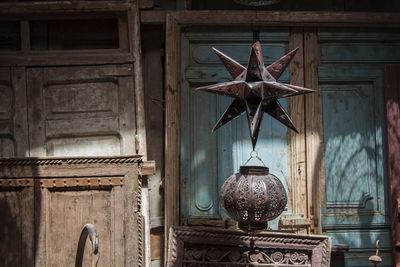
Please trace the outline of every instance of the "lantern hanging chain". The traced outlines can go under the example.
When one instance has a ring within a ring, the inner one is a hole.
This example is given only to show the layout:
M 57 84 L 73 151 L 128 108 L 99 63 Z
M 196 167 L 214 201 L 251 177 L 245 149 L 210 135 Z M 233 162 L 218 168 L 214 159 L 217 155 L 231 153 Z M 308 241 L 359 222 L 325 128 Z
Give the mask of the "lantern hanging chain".
M 245 163 L 244 166 L 246 166 L 248 162 L 252 159 L 256 159 L 262 163 L 264 167 L 266 167 L 265 163 L 263 161 L 259 156 L 257 151 L 255 150 L 254 150 L 250 152 L 250 156 Z

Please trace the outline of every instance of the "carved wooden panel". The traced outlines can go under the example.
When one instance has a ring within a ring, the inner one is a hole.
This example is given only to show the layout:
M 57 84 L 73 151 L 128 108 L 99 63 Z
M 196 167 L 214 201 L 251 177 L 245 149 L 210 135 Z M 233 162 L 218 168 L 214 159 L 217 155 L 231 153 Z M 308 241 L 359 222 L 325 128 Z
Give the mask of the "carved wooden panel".
M 299 266 L 311 266 L 309 267 L 329 266 L 330 262 L 331 239 L 326 236 L 288 234 L 273 232 L 265 232 L 254 234 L 247 234 L 241 231 L 224 230 L 220 229 L 176 227 L 171 229 L 170 234 L 168 254 L 168 267 L 178 267 L 212 266 L 216 267 L 223 266 L 272 266 L 276 267 Z
M 25 74 L 24 68 L 0 68 L 0 157 L 14 157 L 18 156 L 21 157 L 28 155 L 27 148 L 28 141 L 27 134 L 26 105 Z
M 141 201 L 141 181 L 138 176 L 141 163 L 140 156 L 106 158 L 94 157 L 90 158 L 8 159 L 0 160 L 0 232 L 4 241 L 0 243 L 0 266 L 74 266 L 77 246 L 81 230 L 85 224 L 90 223 L 96 227 L 99 237 L 100 259 L 97 266 L 142 266 L 143 260 Z M 95 266 L 97 258 L 90 255 L 90 246 L 86 246 L 83 266 Z
M 30 126 L 29 131 L 31 156 L 81 156 L 104 155 L 127 155 L 136 153 L 135 142 L 135 109 L 133 77 L 133 65 L 121 65 L 72 67 L 34 68 L 27 70 L 28 97 L 29 101 L 28 113 Z

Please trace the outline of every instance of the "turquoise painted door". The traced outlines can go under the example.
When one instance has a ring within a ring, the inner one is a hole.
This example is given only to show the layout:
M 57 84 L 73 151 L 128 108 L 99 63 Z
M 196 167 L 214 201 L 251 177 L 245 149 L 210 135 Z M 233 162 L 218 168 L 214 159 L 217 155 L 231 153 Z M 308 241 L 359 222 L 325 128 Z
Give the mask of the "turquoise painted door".
M 322 229 L 333 238 L 333 244 L 348 244 L 350 249 L 345 255 L 341 263 L 332 261 L 332 266 L 373 266 L 368 260 L 369 256 L 375 253 L 375 243 L 378 238 L 381 246 L 380 255 L 384 262 L 378 266 L 391 266 L 390 220 L 388 206 L 388 190 L 386 152 L 386 143 L 383 76 L 384 64 L 400 61 L 400 35 L 398 31 L 390 31 L 377 29 L 369 30 L 353 29 L 349 30 L 319 29 L 318 34 L 318 40 L 321 51 L 321 62 L 318 69 L 319 84 L 322 90 L 323 121 L 325 152 L 324 158 L 326 182 L 326 206 L 322 214 Z
M 183 33 L 182 42 L 181 125 L 181 216 L 184 224 L 220 224 L 222 219 L 227 217 L 223 212 L 219 204 L 218 193 L 226 178 L 238 171 L 240 165 L 244 164 L 249 157 L 252 148 L 245 114 L 211 134 L 211 130 L 218 119 L 231 102 L 232 98 L 201 92 L 195 93 L 194 88 L 201 86 L 231 80 L 231 77 L 211 48 L 214 47 L 246 66 L 253 37 L 251 29 L 217 28 L 190 28 Z M 270 172 L 278 176 L 286 187 L 287 175 L 287 132 L 284 126 L 269 116 L 264 116 L 256 150 L 266 165 L 270 168 Z M 278 28 L 260 30 L 260 36 L 265 64 L 270 64 L 288 52 L 289 32 L 288 28 Z M 285 72 L 278 81 L 289 82 L 289 70 Z M 268 225 L 273 229 L 277 229 L 278 218 Z M 286 100 L 279 101 L 286 109 Z M 252 162 L 261 166 L 262 162 Z

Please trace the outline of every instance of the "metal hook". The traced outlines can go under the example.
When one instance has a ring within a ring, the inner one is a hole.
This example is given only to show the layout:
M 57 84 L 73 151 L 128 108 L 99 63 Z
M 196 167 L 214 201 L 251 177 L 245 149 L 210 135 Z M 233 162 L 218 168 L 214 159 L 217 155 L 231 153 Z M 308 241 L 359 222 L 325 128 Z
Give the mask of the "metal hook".
M 375 266 L 380 263 L 382 262 L 382 261 L 381 257 L 378 256 L 379 250 L 379 240 L 377 240 L 376 243 L 376 254 L 371 256 L 370 258 L 369 256 L 369 259 L 374 265 Z

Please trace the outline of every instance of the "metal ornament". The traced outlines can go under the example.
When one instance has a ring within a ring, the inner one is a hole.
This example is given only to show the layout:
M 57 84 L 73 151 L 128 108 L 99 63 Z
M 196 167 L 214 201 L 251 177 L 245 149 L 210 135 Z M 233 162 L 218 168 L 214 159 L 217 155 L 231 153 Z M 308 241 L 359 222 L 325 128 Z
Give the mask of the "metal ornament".
M 235 99 L 221 117 L 212 130 L 213 132 L 223 125 L 237 117 L 242 113 L 246 112 L 248 120 L 248 125 L 250 133 L 253 149 L 255 148 L 264 111 L 291 129 L 298 133 L 290 118 L 280 104 L 278 98 L 310 93 L 315 92 L 314 90 L 288 84 L 280 83 L 276 81 L 284 71 L 297 52 L 297 48 L 270 65 L 266 67 L 264 65 L 260 42 L 257 41 L 252 45 L 247 68 L 216 49 L 212 48 L 234 79 L 234 81 L 216 84 L 198 88 L 195 90 L 205 91 L 232 97 Z
M 223 185 L 220 191 L 220 202 L 226 213 L 233 219 L 239 222 L 239 228 L 246 231 L 255 231 L 264 229 L 268 226 L 268 221 L 276 218 L 282 213 L 287 203 L 287 197 L 286 192 L 282 183 L 277 177 L 269 173 L 269 168 L 260 166 L 241 166 L 239 172 L 229 177 Z

